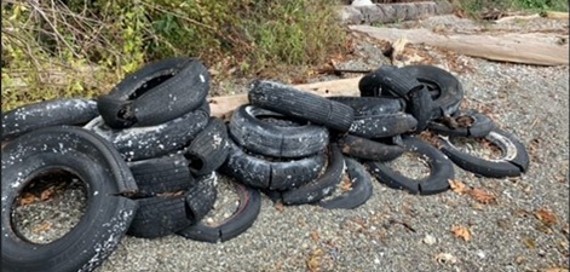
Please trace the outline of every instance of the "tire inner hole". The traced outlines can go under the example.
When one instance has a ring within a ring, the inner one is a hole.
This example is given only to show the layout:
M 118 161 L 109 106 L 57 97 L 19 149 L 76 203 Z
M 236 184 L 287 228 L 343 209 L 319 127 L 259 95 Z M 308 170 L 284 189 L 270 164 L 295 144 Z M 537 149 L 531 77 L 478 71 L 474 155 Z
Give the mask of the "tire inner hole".
M 175 71 L 167 71 L 166 73 L 152 78 L 141 85 L 141 87 L 137 88 L 127 99 L 132 100 L 136 99 L 141 96 L 148 91 L 160 85 L 169 79 L 175 76 Z
M 212 209 L 208 212 L 202 221 L 204 224 L 210 227 L 215 227 L 223 224 L 224 220 L 228 219 L 236 212 L 238 207 L 240 203 L 240 199 L 233 182 L 235 182 L 233 179 L 227 176 L 218 174 L 218 182 L 216 186 L 217 194 L 217 198 L 213 205 Z
M 460 137 L 449 137 L 449 141 L 459 150 L 464 153 L 480 158 L 489 160 L 496 159 L 500 159 L 503 155 L 503 153 L 499 147 L 490 141 L 484 138 Z
M 87 205 L 87 190 L 86 186 L 77 175 L 62 169 L 53 169 L 44 171 L 33 177 L 13 204 L 11 223 L 16 233 L 20 238 L 32 243 L 41 244 L 47 244 L 61 238 L 75 227 L 85 212 Z
M 340 181 L 335 188 L 332 194 L 323 198 L 321 201 L 328 201 L 336 198 L 342 196 L 342 195 L 351 191 L 353 182 L 348 174 L 348 171 L 345 169 L 344 173 Z
M 431 172 L 427 157 L 425 155 L 415 152 L 405 151 L 402 155 L 395 159 L 385 164 L 394 171 L 399 173 L 402 175 L 411 179 L 421 179 L 429 176 Z
M 441 88 L 435 83 L 431 81 L 422 79 L 418 79 L 418 81 L 427 87 L 432 99 L 438 99 L 441 95 Z

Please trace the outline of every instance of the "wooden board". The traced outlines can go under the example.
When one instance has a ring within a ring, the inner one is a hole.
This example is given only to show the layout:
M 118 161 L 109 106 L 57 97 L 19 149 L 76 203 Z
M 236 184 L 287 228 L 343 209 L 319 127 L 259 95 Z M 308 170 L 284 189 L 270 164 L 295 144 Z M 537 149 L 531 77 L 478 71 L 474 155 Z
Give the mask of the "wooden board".
M 336 96 L 340 95 L 359 96 L 358 83 L 361 77 L 354 77 L 356 78 L 351 78 L 328 81 L 305 84 L 294 85 L 296 88 L 322 96 Z M 238 94 L 238 95 L 214 97 L 208 99 L 211 110 L 211 115 L 222 118 L 228 118 L 235 109 L 244 104 L 248 104 L 248 99 L 247 94 Z
M 448 49 L 466 55 L 498 61 L 540 65 L 569 65 L 569 49 L 568 44 L 559 45 L 544 41 L 552 37 L 542 33 L 527 33 L 523 34 L 519 33 L 497 34 L 490 35 L 482 34 L 454 34 L 446 35 L 438 34 L 426 29 L 407 29 L 385 28 L 374 27 L 365 25 L 351 25 L 349 29 L 363 33 L 375 38 L 392 42 L 404 37 L 408 42 L 417 44 L 422 43 L 428 45 Z

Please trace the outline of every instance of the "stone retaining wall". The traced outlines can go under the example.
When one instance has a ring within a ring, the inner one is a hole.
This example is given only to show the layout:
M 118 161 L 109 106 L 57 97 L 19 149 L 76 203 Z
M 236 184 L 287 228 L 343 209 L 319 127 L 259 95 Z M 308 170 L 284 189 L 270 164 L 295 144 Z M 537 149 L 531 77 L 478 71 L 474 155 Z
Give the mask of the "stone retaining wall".
M 431 1 L 427 1 L 423 2 L 401 3 L 367 5 L 365 6 L 355 6 L 347 5 L 342 7 L 340 11 L 341 15 L 341 20 L 343 24 L 361 24 L 384 23 L 391 23 L 406 20 L 413 20 L 435 15 L 450 14 L 453 10 L 452 5 L 446 1 L 439 1 L 435 2 Z

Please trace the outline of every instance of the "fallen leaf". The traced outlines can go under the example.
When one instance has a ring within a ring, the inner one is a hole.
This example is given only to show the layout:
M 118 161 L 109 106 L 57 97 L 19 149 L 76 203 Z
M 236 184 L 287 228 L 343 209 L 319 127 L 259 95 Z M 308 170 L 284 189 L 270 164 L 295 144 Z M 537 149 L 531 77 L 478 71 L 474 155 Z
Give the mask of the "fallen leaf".
M 34 195 L 28 192 L 26 192 L 21 196 L 19 200 L 19 204 L 20 206 L 24 206 L 27 205 L 32 204 L 38 200 L 38 198 Z
M 321 271 L 320 266 L 322 257 L 324 254 L 323 250 L 319 248 L 318 248 L 311 253 L 307 261 L 307 266 L 310 272 L 316 272 Z
M 475 200 L 480 203 L 485 204 L 489 204 L 496 203 L 496 197 L 492 193 L 482 189 L 476 188 L 472 188 L 474 189 L 469 190 L 468 194 Z
M 320 238 L 319 232 L 318 231 L 314 231 L 312 232 L 311 232 L 310 236 L 311 240 L 316 241 L 318 241 Z
M 453 264 L 457 262 L 457 258 L 454 256 L 448 253 L 441 253 L 437 255 L 436 256 L 435 258 L 438 263 L 443 264 Z
M 276 202 L 274 206 L 277 211 L 282 212 L 283 212 L 285 208 L 282 202 Z
M 51 228 L 52 224 L 51 222 L 46 222 L 44 223 L 34 227 L 32 230 L 32 232 L 37 233 L 45 232 L 49 230 Z
M 541 270 L 543 272 L 569 272 L 569 269 L 565 268 L 558 267 L 556 268 L 549 268 Z
M 55 188 L 52 186 L 46 189 L 47 190 L 42 191 L 40 195 L 40 199 L 41 201 L 45 201 L 51 198 L 52 198 L 55 193 Z
M 547 209 L 543 208 L 542 208 L 535 212 L 536 219 L 537 218 L 538 219 L 544 224 L 548 226 L 551 226 L 557 223 L 557 219 L 553 212 Z
M 352 182 L 348 176 L 349 175 L 345 175 L 345 177 L 343 179 L 340 187 L 341 187 L 342 192 L 347 192 L 351 190 L 352 188 Z
M 452 179 L 449 179 L 448 181 L 453 192 L 458 193 L 456 194 L 462 195 L 468 192 L 469 192 L 469 188 L 463 183 L 460 181 Z
M 467 227 L 461 226 L 454 226 L 453 225 L 452 230 L 453 235 L 464 240 L 465 241 L 469 241 L 473 238 L 472 237 L 471 233 Z
M 535 249 L 536 247 L 536 243 L 533 239 L 529 237 L 525 237 L 523 240 L 523 242 L 527 248 L 531 249 Z

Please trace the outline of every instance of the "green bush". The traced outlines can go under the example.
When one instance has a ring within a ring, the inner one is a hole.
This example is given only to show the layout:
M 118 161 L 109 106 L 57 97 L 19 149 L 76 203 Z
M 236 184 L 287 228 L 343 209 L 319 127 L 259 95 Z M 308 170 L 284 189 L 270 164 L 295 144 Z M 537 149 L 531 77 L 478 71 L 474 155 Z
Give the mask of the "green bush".
M 2 111 L 26 103 L 57 97 L 82 96 L 90 97 L 105 93 L 127 73 L 134 71 L 144 63 L 171 56 L 188 56 L 199 57 L 209 66 L 222 71 L 232 68 L 237 76 L 249 76 L 270 73 L 276 74 L 278 67 L 304 67 L 322 63 L 329 55 L 341 51 L 345 42 L 345 32 L 336 20 L 335 1 L 323 0 L 299 0 L 277 1 L 249 0 L 219 1 L 197 0 L 136 0 L 96 1 L 78 0 L 56 1 L 2 1 Z

